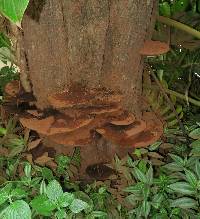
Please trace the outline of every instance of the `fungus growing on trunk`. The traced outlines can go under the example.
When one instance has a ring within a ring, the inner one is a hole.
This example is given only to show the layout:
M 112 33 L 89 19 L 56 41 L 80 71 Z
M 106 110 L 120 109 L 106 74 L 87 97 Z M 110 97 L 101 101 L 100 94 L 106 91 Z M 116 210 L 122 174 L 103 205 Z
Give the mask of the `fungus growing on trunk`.
M 154 113 L 146 112 L 140 117 L 131 113 L 124 109 L 121 101 L 124 96 L 118 92 L 114 92 L 110 90 L 102 88 L 97 88 L 88 89 L 77 84 L 73 87 L 71 87 L 66 91 L 52 94 L 47 98 L 53 111 L 38 111 L 35 107 L 34 109 L 28 108 L 20 115 L 20 121 L 23 126 L 27 128 L 35 131 L 48 141 L 53 143 L 47 145 L 59 153 L 61 152 L 66 154 L 71 153 L 74 147 L 80 147 L 83 155 L 87 157 L 89 154 L 92 159 L 85 159 L 83 156 L 83 161 L 82 166 L 86 166 L 81 171 L 85 172 L 88 166 L 111 161 L 116 152 L 119 156 L 123 156 L 135 147 L 145 147 L 159 139 L 162 134 L 162 122 L 158 119 Z M 102 153 L 98 154 L 101 149 L 93 145 L 100 138 L 104 139 L 114 145 L 107 149 L 102 157 Z
M 168 52 L 170 49 L 169 45 L 166 43 L 158 41 L 146 40 L 144 43 L 143 47 L 140 51 L 141 56 L 142 55 L 149 56 L 154 56 L 163 54 Z

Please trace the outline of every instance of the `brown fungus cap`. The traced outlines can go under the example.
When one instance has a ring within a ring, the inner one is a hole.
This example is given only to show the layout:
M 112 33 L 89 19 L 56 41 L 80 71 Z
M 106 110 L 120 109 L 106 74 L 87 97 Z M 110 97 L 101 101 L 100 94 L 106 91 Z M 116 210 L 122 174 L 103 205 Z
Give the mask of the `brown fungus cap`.
M 116 118 L 111 119 L 110 124 L 121 126 L 124 126 L 132 124 L 135 120 L 135 116 L 132 114 L 125 112 L 121 114 L 122 115 L 116 117 Z
M 41 134 L 47 135 L 49 131 L 52 124 L 54 123 L 55 119 L 53 116 L 49 116 L 49 117 L 42 119 L 35 118 L 31 117 L 25 118 L 20 118 L 20 121 L 23 126 L 29 129 L 36 131 Z
M 140 53 L 141 55 L 150 56 L 154 56 L 163 54 L 168 52 L 170 49 L 169 45 L 166 43 L 158 41 L 146 40 L 144 43 L 143 48 L 141 48 Z
M 48 135 L 52 135 L 57 134 L 71 132 L 82 127 L 86 126 L 90 123 L 92 122 L 93 118 L 85 117 L 86 118 L 81 118 L 75 119 L 77 118 L 72 118 L 64 116 L 63 117 L 57 118 L 55 122 L 52 125 L 48 132 Z
M 161 122 L 157 119 L 155 119 L 155 117 L 153 113 L 145 113 L 143 117 L 143 120 L 137 120 L 132 123 L 132 124 L 125 126 L 109 125 L 109 124 L 103 127 L 95 129 L 100 134 L 106 139 L 120 146 L 131 147 L 145 147 L 153 143 L 157 140 L 159 139 L 162 134 L 163 127 Z

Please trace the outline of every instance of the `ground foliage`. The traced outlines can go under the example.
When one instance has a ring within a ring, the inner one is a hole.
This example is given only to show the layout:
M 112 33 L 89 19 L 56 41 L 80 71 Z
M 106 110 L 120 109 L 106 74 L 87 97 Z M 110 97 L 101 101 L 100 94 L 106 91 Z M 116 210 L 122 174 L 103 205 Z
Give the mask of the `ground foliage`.
M 27 219 L 32 218 L 100 218 L 104 219 L 111 218 L 147 218 L 160 219 L 171 218 L 175 219 L 184 218 L 200 218 L 200 123 L 199 112 L 200 106 L 191 103 L 190 98 L 200 101 L 199 78 L 199 42 L 189 35 L 187 39 L 180 38 L 177 30 L 171 29 L 170 37 L 172 48 L 168 54 L 157 57 L 149 57 L 147 61 L 153 69 L 166 91 L 170 89 L 183 95 L 184 99 L 171 94 L 170 97 L 189 137 L 189 143 L 177 123 L 174 113 L 170 108 L 152 77 L 148 73 L 144 85 L 144 93 L 149 97 L 149 103 L 154 110 L 161 112 L 167 123 L 164 136 L 160 141 L 144 149 L 136 149 L 124 159 L 119 159 L 116 155 L 109 166 L 114 170 L 112 175 L 106 180 L 89 183 L 72 180 L 81 161 L 77 148 L 72 157 L 61 155 L 53 158 L 46 152 L 33 161 L 33 150 L 40 146 L 41 141 L 35 133 L 23 129 L 15 118 L 11 118 L 6 124 L 2 122 L 0 128 L 0 218 L 6 219 L 15 218 Z M 198 29 L 199 25 L 200 1 L 178 0 L 176 1 L 160 1 L 160 14 L 176 19 Z M 6 83 L 18 77 L 15 65 L 13 63 L 13 54 L 11 47 L 11 41 L 2 33 L 0 37 L 0 53 L 5 64 L 12 63 L 0 69 L 0 91 L 3 96 L 3 89 Z M 157 23 L 154 37 L 158 38 L 167 35 L 161 24 Z

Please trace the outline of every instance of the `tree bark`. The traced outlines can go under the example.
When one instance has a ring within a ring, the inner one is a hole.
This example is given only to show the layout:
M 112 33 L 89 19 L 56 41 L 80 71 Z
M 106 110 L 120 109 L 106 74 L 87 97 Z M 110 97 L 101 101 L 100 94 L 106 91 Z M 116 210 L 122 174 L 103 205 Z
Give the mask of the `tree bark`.
M 21 69 L 26 69 L 25 73 L 30 79 L 33 91 L 38 103 L 38 107 L 43 108 L 48 108 L 47 95 L 50 93 L 63 90 L 73 82 L 80 82 L 85 84 L 90 87 L 107 87 L 114 90 L 118 89 L 125 94 L 124 105 L 129 111 L 140 113 L 140 102 L 142 83 L 142 60 L 139 51 L 143 45 L 144 41 L 147 36 L 147 31 L 152 20 L 153 4 L 153 0 L 81 0 L 77 1 L 53 0 L 46 1 L 42 8 L 38 20 L 33 16 L 37 13 L 37 0 L 32 0 L 22 23 L 23 33 L 21 43 L 25 53 L 21 60 L 25 59 L 26 63 L 26 68 L 24 68 L 24 62 L 21 63 Z
M 99 96 L 100 90 L 108 90 L 123 95 L 121 106 L 127 112 L 134 114 L 137 118 L 142 117 L 142 112 L 141 108 L 143 59 L 139 52 L 143 45 L 145 40 L 151 37 L 151 29 L 153 25 L 155 16 L 153 16 L 156 1 L 152 0 L 46 0 L 31 0 L 22 23 L 22 30 L 19 36 L 19 45 L 21 49 L 19 60 L 21 69 L 21 82 L 27 92 L 30 92 L 30 86 L 37 101 L 36 106 L 42 110 L 52 107 L 48 100 L 49 95 L 66 90 L 77 84 L 88 88 L 91 94 L 97 92 Z M 85 160 L 87 160 L 87 154 L 96 154 L 95 157 L 102 157 L 85 162 L 87 163 L 108 161 L 113 157 L 114 153 L 118 152 L 123 155 L 127 152 L 124 148 L 118 148 L 104 144 L 97 150 L 93 145 L 88 146 L 87 152 L 83 155 Z M 148 131 L 135 137 L 145 139 L 150 132 Z M 91 129 L 94 129 L 95 125 L 91 125 Z M 62 153 L 62 146 L 59 151 Z

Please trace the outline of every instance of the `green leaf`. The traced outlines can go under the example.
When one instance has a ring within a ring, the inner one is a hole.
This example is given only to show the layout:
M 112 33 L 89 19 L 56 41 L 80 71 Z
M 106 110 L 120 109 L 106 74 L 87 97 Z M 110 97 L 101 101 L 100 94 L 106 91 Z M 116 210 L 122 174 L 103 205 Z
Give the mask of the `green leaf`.
M 180 12 L 178 13 L 183 12 L 188 8 L 188 7 L 190 3 L 190 1 L 188 0 L 177 0 L 173 1 L 173 3 L 171 9 L 172 13 L 174 14 Z
M 9 38 L 3 33 L 0 33 L 0 47 L 5 47 L 10 48 L 11 47 L 11 43 Z
M 85 202 L 79 199 L 74 199 L 70 206 L 69 205 L 69 209 L 74 213 L 77 214 L 81 212 L 83 210 L 87 209 L 89 207 L 88 203 Z
M 42 169 L 42 174 L 43 178 L 48 180 L 49 181 L 54 179 L 54 178 L 52 170 L 48 169 L 50 168 L 45 167 L 43 168 Z
M 142 161 L 141 159 L 138 165 L 138 168 L 141 172 L 145 174 L 147 170 L 147 161 L 142 159 Z
M 191 195 L 195 194 L 195 190 L 194 189 L 189 183 L 185 182 L 175 182 L 177 183 L 170 184 L 168 187 L 174 191 L 184 195 Z
M 66 219 L 67 218 L 67 214 L 65 210 L 63 209 L 58 210 L 55 214 L 56 218 L 59 219 Z
M 29 206 L 25 201 L 21 200 L 18 200 L 10 204 L 7 208 L 3 210 L 2 214 L 3 214 L 1 218 L 4 219 L 31 219 L 31 211 Z
M 183 167 L 178 165 L 176 162 L 171 162 L 173 163 L 169 163 L 163 166 L 165 168 L 171 172 L 176 171 L 174 172 L 178 171 L 182 171 L 183 169 Z
M 185 169 L 185 172 L 187 180 L 190 184 L 191 186 L 196 187 L 197 183 L 197 179 L 195 175 L 192 171 Z
M 146 177 L 148 181 L 148 185 L 149 183 L 151 185 L 153 182 L 153 169 L 151 165 L 149 168 L 149 169 L 146 174 Z
M 133 171 L 133 173 L 135 177 L 135 178 L 144 183 L 148 182 L 147 181 L 147 178 L 143 172 L 141 171 L 136 167 L 135 167 Z
M 75 199 L 74 194 L 66 192 L 62 194 L 58 199 L 58 205 L 61 207 L 66 207 L 70 205 L 73 201 Z
M 145 215 L 145 218 L 147 218 L 150 212 L 151 206 L 149 202 L 147 201 L 143 201 L 141 208 L 141 210 L 144 217 Z
M 138 201 L 142 201 L 143 199 L 142 194 L 138 196 L 139 195 L 132 194 L 128 196 L 124 199 L 128 202 L 128 203 L 134 206 L 135 206 L 137 200 Z
M 141 183 L 138 183 L 138 184 L 131 186 L 128 187 L 123 190 L 124 192 L 128 192 L 139 196 L 140 195 L 142 194 L 143 186 Z
M 52 201 L 57 201 L 57 200 L 63 193 L 62 187 L 61 186 L 58 181 L 54 180 L 50 182 L 47 187 L 46 190 L 47 197 Z
M 6 135 L 7 131 L 7 129 L 2 127 L 0 127 L 0 134 L 1 136 Z M 1 145 L 1 147 L 2 147 L 2 146 Z
M 43 179 L 40 185 L 40 194 L 46 194 L 46 188 L 47 188 L 46 184 L 44 180 Z
M 195 165 L 195 170 L 199 180 L 200 180 L 200 161 L 198 160 L 196 160 Z
M 3 62 L 8 61 L 12 62 L 16 59 L 15 58 L 10 49 L 6 47 L 1 47 L 0 50 L 0 60 L 5 61 Z
M 189 145 L 192 147 L 200 147 L 200 140 L 196 140 L 194 141 Z
M 12 22 L 19 26 L 19 27 L 22 25 L 20 24 L 25 11 L 28 5 L 29 1 L 30 0 L 0 0 L 0 10 L 1 14 L 2 14 Z
M 150 145 L 148 149 L 151 151 L 153 151 L 157 149 L 158 149 L 158 148 L 162 143 L 162 141 L 157 141 L 159 142 L 155 142 L 155 143 Z
M 175 200 L 172 200 L 171 202 L 171 206 L 174 207 L 178 207 L 184 209 L 195 208 L 193 209 L 197 208 L 198 203 L 194 199 L 186 197 L 181 197 L 183 198 L 179 198 Z
M 11 195 L 12 196 L 17 198 L 21 198 L 26 196 L 27 195 L 26 191 L 21 188 L 16 188 L 12 190 Z
M 147 186 L 145 183 L 143 190 L 142 191 L 144 200 L 147 200 L 149 197 L 150 192 L 150 188 L 148 184 Z
M 52 212 L 56 207 L 56 205 L 49 200 L 45 195 L 40 195 L 36 197 L 31 201 L 31 203 L 30 204 L 32 208 L 38 212 L 40 214 L 44 216 L 50 216 Z
M 176 155 L 172 154 L 169 154 L 170 157 L 174 160 L 176 164 L 180 166 L 184 166 L 184 160 L 180 157 Z
M 93 211 L 91 214 L 92 217 L 95 218 L 107 218 L 108 216 L 106 212 L 100 211 Z
M 0 205 L 1 205 L 6 202 L 6 201 L 8 198 L 8 197 L 10 194 L 12 188 L 12 184 L 8 184 L 0 190 Z
M 189 137 L 193 138 L 194 139 L 200 139 L 200 128 L 198 128 L 194 130 L 189 133 Z
M 156 194 L 153 198 L 152 203 L 151 203 L 153 207 L 157 209 L 161 206 L 162 202 L 164 199 L 164 195 L 161 193 Z
M 171 11 L 170 6 L 168 2 L 163 2 L 163 3 L 159 5 L 159 9 L 160 15 L 168 17 L 172 16 L 171 15 Z
M 31 176 L 31 164 L 30 163 L 26 163 L 24 169 L 24 170 L 26 177 L 30 178 Z

